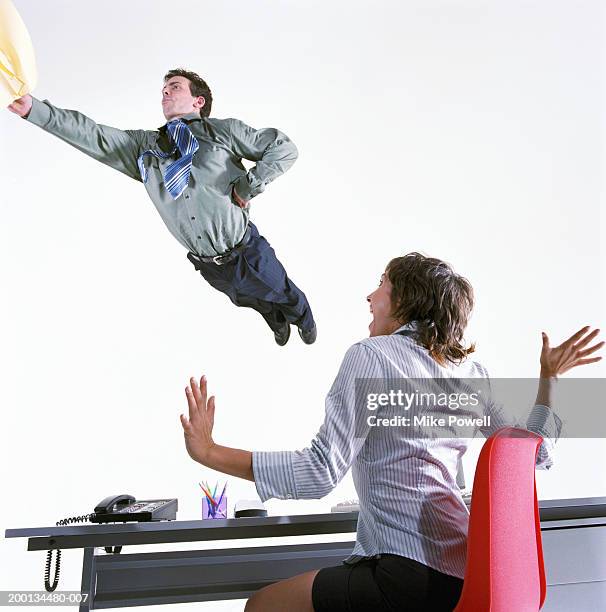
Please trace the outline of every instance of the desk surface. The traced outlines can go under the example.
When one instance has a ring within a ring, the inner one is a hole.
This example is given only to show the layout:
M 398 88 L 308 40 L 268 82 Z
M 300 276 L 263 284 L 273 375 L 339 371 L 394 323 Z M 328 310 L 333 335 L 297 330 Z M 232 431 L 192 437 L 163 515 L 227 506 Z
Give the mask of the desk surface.
M 119 545 L 201 541 L 345 533 L 356 532 L 358 512 L 342 513 L 304 514 L 300 515 L 178 521 L 147 522 L 124 524 L 77 525 L 14 529 L 6 529 L 5 538 L 29 537 L 28 550 L 47 550 L 53 548 L 77 548 Z M 606 525 L 606 497 L 550 500 L 539 501 L 541 528 L 566 527 L 568 522 L 581 520 L 588 525 Z

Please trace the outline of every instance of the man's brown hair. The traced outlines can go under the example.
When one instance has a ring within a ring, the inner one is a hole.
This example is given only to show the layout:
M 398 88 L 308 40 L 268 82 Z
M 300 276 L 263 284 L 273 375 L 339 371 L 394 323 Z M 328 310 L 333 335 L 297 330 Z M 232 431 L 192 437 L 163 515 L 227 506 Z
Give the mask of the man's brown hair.
M 415 336 L 416 341 L 427 349 L 432 357 L 442 366 L 447 362 L 460 363 L 476 349 L 473 344 L 466 349 L 461 343 L 475 301 L 472 286 L 465 278 L 454 272 L 447 263 L 436 258 L 425 257 L 416 251 L 389 261 L 386 272 L 392 287 L 391 299 L 393 306 L 392 316 L 403 323 L 417 321 Z
M 200 110 L 201 117 L 206 117 L 210 116 L 212 104 L 212 94 L 208 85 L 197 73 L 180 68 L 176 68 L 169 71 L 164 77 L 164 82 L 173 77 L 184 77 L 190 81 L 190 94 L 194 97 L 203 96 L 205 100 L 205 104 Z

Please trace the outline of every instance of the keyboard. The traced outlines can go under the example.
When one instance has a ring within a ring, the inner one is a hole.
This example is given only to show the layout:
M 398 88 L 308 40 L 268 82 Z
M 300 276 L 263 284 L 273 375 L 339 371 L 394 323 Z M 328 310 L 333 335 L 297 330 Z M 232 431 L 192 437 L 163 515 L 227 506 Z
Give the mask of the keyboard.
M 359 512 L 359 500 L 355 499 L 350 500 L 346 500 L 338 503 L 334 506 L 331 507 L 331 512 Z
M 351 499 L 340 502 L 335 505 L 331 507 L 331 512 L 359 512 L 359 499 Z M 471 503 L 471 490 L 462 490 L 461 493 L 464 502 L 468 505 Z

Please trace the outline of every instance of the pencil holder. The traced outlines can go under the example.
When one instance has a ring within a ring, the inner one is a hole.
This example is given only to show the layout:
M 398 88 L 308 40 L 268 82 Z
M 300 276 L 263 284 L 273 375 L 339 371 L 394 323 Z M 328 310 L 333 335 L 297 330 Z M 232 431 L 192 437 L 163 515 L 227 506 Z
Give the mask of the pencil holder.
M 227 518 L 227 496 L 223 494 L 223 497 L 217 505 L 213 504 L 207 497 L 202 497 L 202 519 L 223 519 Z

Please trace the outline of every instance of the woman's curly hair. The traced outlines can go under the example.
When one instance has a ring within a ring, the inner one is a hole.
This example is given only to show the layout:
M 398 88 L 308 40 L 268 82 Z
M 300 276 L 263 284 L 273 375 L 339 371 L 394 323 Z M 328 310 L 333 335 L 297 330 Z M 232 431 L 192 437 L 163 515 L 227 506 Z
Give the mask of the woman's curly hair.
M 389 261 L 386 272 L 392 287 L 393 317 L 404 323 L 416 321 L 416 341 L 427 349 L 432 357 L 442 366 L 447 362 L 460 363 L 476 349 L 474 344 L 467 348 L 462 343 L 463 337 L 474 302 L 473 288 L 467 279 L 454 272 L 448 264 L 436 258 L 425 257 L 416 251 Z

